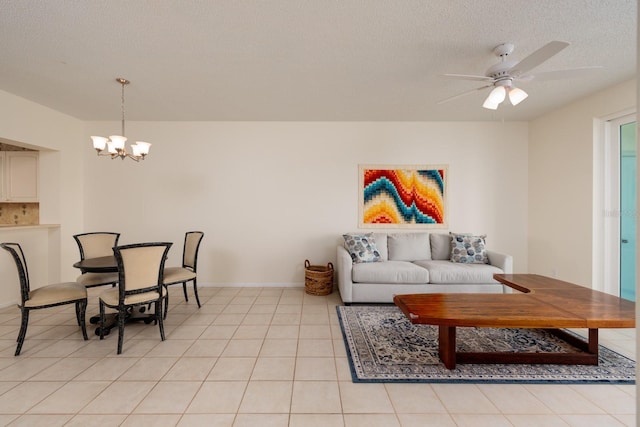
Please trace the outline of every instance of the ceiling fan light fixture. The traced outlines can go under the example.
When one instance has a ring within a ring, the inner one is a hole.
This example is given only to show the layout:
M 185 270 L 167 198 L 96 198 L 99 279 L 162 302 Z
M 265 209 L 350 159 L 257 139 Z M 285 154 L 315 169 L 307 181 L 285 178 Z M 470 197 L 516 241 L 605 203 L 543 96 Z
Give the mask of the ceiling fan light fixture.
M 492 110 L 497 110 L 499 104 L 490 102 L 490 101 L 488 98 L 483 104 L 483 108 L 489 109 Z
M 483 104 L 484 109 L 485 108 L 494 110 L 497 109 L 498 105 L 503 102 L 506 96 L 506 90 L 504 86 L 496 86 L 490 93 Z
M 509 94 L 509 99 L 512 105 L 517 105 L 528 97 L 528 94 L 523 90 L 519 88 L 515 87 L 510 89 Z

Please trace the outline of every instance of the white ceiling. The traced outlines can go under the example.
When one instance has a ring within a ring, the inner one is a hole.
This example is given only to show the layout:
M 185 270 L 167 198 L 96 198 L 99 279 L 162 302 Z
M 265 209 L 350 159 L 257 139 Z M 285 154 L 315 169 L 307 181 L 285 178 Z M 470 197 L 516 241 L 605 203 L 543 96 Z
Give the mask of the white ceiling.
M 120 87 L 114 78 L 123 76 L 133 82 L 126 89 L 126 120 L 265 120 L 334 121 L 527 120 L 585 95 L 636 76 L 636 0 L 179 0 L 3 0 L 0 15 L 0 89 L 84 120 L 118 120 L 120 116 Z M 481 74 L 498 60 L 491 51 L 499 43 L 510 42 L 516 46 L 513 56 L 521 59 L 553 39 L 570 42 L 570 46 L 533 71 L 545 71 L 601 64 L 603 68 L 584 77 L 553 81 L 533 81 L 520 84 L 531 96 L 515 108 L 505 101 L 496 112 L 480 108 L 488 89 L 438 106 L 437 101 L 477 87 L 483 83 L 444 79 L 442 73 Z

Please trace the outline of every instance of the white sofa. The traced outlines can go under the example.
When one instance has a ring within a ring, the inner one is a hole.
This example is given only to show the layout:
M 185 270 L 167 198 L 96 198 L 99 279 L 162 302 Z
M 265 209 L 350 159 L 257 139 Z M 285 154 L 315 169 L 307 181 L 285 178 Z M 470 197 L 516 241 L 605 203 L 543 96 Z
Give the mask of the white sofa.
M 337 275 L 339 292 L 344 303 L 392 303 L 394 295 L 417 293 L 458 293 L 462 292 L 485 293 L 505 293 L 511 291 L 492 278 L 495 273 L 512 273 L 512 256 L 486 249 L 488 263 L 462 263 L 450 261 L 451 255 L 451 235 L 446 233 L 413 232 L 415 233 L 372 233 L 380 258 L 379 262 L 353 262 L 351 255 L 342 243 L 337 246 Z

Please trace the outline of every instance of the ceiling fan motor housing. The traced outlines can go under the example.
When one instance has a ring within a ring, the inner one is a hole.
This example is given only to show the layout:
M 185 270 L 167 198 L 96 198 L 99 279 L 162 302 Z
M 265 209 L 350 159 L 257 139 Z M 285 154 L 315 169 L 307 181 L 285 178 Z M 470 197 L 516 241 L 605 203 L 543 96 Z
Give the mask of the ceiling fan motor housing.
M 509 55 L 513 52 L 514 48 L 514 45 L 510 43 L 503 43 L 494 48 L 493 52 L 496 56 L 501 57 L 505 57 Z
M 486 72 L 486 76 L 494 79 L 496 84 L 503 80 L 512 80 L 509 73 L 512 68 L 517 64 L 517 61 L 511 60 L 504 60 L 504 61 L 489 68 Z
M 485 76 L 495 79 L 494 86 L 511 86 L 512 80 L 509 71 L 519 62 L 514 59 L 510 59 L 506 58 L 514 51 L 514 45 L 509 43 L 504 43 L 495 47 L 493 51 L 495 55 L 501 58 L 501 62 L 494 65 L 487 70 Z

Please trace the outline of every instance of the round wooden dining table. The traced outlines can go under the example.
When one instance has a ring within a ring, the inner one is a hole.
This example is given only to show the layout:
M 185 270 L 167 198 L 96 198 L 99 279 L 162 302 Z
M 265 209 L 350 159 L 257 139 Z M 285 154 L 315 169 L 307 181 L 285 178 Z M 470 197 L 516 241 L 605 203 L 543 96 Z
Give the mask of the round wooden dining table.
M 99 273 L 118 272 L 117 262 L 114 255 L 110 255 L 102 257 L 89 258 L 79 261 L 73 264 L 73 267 L 80 269 L 84 273 L 88 272 L 95 273 Z

